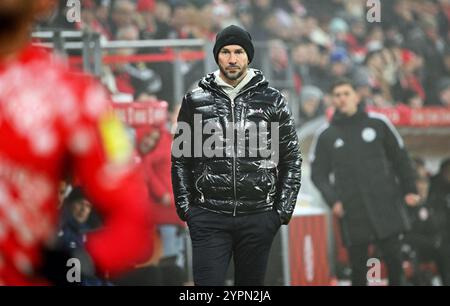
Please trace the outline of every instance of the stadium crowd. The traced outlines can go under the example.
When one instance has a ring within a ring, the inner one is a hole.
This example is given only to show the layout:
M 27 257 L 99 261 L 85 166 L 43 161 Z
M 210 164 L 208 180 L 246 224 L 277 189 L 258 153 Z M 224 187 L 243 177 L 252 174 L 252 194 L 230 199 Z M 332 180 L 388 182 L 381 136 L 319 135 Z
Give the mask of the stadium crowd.
M 59 12 L 44 27 L 75 29 L 84 29 L 101 33 L 104 40 L 166 39 L 198 38 L 212 41 L 219 29 L 231 24 L 241 25 L 251 33 L 255 41 L 266 43 L 271 61 L 271 75 L 274 81 L 291 81 L 297 94 L 293 97 L 301 104 L 299 118 L 301 122 L 320 115 L 328 104 L 327 92 L 333 79 L 344 76 L 349 77 L 355 82 L 366 103 L 381 107 L 390 107 L 402 103 L 414 109 L 429 105 L 450 106 L 450 47 L 449 42 L 450 4 L 449 0 L 423 1 L 407 0 L 381 1 L 380 22 L 367 22 L 366 17 L 368 8 L 365 0 L 230 0 L 170 0 L 166 1 L 148 0 L 82 0 L 81 23 L 68 23 L 66 1 L 61 0 Z M 166 63 L 143 63 L 130 65 L 117 65 L 111 68 L 116 84 L 107 86 L 111 91 L 132 93 L 137 100 L 152 95 L 176 105 L 181 101 L 172 101 L 173 81 Z M 187 63 L 182 69 L 188 88 L 204 74 L 200 63 Z M 120 49 L 117 53 L 128 54 L 135 52 L 160 52 L 161 50 L 142 50 Z M 262 57 L 254 59 L 253 67 L 261 68 Z M 289 76 L 286 72 L 291 63 L 294 75 Z

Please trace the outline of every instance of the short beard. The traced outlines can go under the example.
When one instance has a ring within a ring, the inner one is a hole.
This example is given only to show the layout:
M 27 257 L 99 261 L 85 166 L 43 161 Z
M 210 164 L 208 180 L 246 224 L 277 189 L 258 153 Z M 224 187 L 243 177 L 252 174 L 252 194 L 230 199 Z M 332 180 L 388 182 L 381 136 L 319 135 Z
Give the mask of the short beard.
M 242 77 L 242 76 L 246 71 L 248 67 L 248 66 L 241 67 L 243 68 L 241 69 L 237 73 L 233 73 L 233 74 L 229 72 L 225 69 L 219 65 L 219 68 L 222 74 L 228 79 L 232 81 L 238 80 L 238 79 Z

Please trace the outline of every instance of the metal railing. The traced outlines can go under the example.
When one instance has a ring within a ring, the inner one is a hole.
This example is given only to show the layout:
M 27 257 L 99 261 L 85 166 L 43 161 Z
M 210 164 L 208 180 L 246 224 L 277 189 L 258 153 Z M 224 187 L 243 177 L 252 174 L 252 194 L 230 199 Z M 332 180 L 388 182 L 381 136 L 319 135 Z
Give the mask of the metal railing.
M 69 52 L 73 52 L 80 51 L 81 53 L 84 70 L 100 77 L 105 64 L 103 60 L 103 54 L 107 51 L 124 48 L 136 49 L 149 48 L 171 48 L 175 56 L 172 62 L 173 84 L 173 97 L 174 101 L 168 101 L 171 106 L 180 103 L 187 89 L 184 83 L 182 68 L 183 64 L 183 60 L 179 55 L 180 49 L 191 48 L 197 48 L 204 51 L 205 56 L 203 60 L 204 75 L 218 69 L 212 54 L 213 44 L 214 43 L 200 39 L 174 39 L 152 40 L 142 40 L 130 41 L 126 40 L 110 41 L 103 41 L 98 33 L 77 31 L 63 31 L 53 30 L 51 31 L 41 31 L 33 33 L 33 38 L 41 39 L 43 41 L 36 44 L 57 50 L 60 55 L 67 56 Z M 288 50 L 289 58 L 289 64 L 286 69 L 286 76 L 284 80 L 278 80 L 273 77 L 269 48 L 267 42 L 254 42 L 255 48 L 261 60 L 261 67 L 255 67 L 261 69 L 272 87 L 281 88 L 288 90 L 291 96 L 290 107 L 294 114 L 298 113 L 298 103 L 295 103 L 296 98 L 294 90 L 293 75 L 294 74 L 290 49 Z

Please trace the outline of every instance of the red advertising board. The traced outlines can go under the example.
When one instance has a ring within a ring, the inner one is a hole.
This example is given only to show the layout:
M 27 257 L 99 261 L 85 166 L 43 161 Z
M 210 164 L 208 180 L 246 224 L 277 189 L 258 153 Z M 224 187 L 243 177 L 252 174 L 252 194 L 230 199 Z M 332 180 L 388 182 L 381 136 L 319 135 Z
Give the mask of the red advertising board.
M 395 126 L 415 127 L 450 127 L 450 108 L 436 107 L 426 107 L 419 109 L 412 109 L 404 105 L 398 105 L 398 106 L 387 108 L 380 108 L 368 107 L 367 110 L 385 115 Z M 327 117 L 331 118 L 333 114 L 333 109 L 329 108 L 326 113 Z
M 168 117 L 168 106 L 167 102 L 163 101 L 156 101 L 154 102 L 145 102 L 123 103 L 113 103 L 114 109 L 117 115 L 123 122 L 132 127 L 136 127 L 150 125 L 158 125 L 162 124 L 166 122 Z
M 291 285 L 313 286 L 330 285 L 330 277 L 328 253 L 327 222 L 326 212 L 318 214 L 310 214 L 294 215 L 289 226 L 289 259 L 291 280 Z

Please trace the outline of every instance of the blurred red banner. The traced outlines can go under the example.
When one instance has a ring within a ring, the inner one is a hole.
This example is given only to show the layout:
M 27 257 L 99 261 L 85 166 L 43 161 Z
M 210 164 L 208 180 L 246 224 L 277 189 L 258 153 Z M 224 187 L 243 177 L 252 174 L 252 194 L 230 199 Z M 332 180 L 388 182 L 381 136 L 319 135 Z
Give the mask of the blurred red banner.
M 164 101 L 154 101 L 150 102 L 144 102 L 122 103 L 113 103 L 113 106 L 117 115 L 123 122 L 132 127 L 137 127 L 149 125 L 158 125 L 163 124 L 167 121 L 168 117 L 168 103 Z
M 438 107 L 426 107 L 419 109 L 413 109 L 403 105 L 387 108 L 366 107 L 368 111 L 383 114 L 396 126 L 415 127 L 450 127 L 450 108 Z M 334 110 L 329 108 L 326 113 L 328 120 L 332 117 Z

